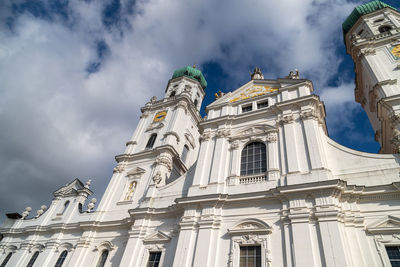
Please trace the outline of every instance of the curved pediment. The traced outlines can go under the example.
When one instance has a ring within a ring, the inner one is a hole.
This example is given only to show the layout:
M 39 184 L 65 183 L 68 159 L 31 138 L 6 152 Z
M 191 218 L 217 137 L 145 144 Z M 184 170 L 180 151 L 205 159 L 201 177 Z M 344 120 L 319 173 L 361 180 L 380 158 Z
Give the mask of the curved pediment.
M 266 223 L 260 220 L 256 219 L 246 219 L 237 223 L 232 227 L 228 229 L 228 233 L 232 235 L 253 234 L 251 233 L 258 234 L 267 234 L 271 232 L 272 228 Z
M 275 132 L 279 131 L 275 127 L 267 124 L 263 124 L 261 125 L 254 125 L 241 128 L 236 130 L 232 132 L 231 137 L 231 139 L 237 139 L 246 138 L 252 136 L 262 135 L 266 135 L 268 133 Z

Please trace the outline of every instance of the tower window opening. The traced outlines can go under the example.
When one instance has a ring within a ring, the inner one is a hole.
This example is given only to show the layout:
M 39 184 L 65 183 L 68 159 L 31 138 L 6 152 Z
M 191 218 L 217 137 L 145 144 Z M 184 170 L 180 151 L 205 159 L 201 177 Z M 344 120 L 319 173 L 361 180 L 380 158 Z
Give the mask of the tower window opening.
M 388 25 L 384 25 L 378 28 L 378 29 L 380 33 L 382 33 L 390 31 L 392 28 L 392 27 Z
M 68 254 L 68 251 L 66 250 L 64 250 L 60 255 L 55 265 L 53 266 L 56 267 L 61 267 L 63 264 Z
M 0 266 L 1 267 L 5 267 L 10 259 L 13 253 L 11 252 L 9 252 L 6 257 L 3 261 L 1 265 Z
M 155 142 L 157 135 L 158 134 L 152 134 L 149 139 L 146 145 L 146 149 L 151 149 L 153 146 Z
M 69 199 L 68 201 L 65 202 L 64 205 L 62 212 L 61 211 L 60 215 L 63 215 L 67 209 L 70 203 Z
M 172 91 L 170 94 L 170 97 L 174 97 L 176 95 L 176 91 Z
M 40 252 L 36 251 L 31 258 L 27 265 L 27 267 L 33 267 L 34 264 L 39 254 L 39 253 Z
M 108 256 L 109 252 L 106 248 L 105 250 L 103 250 L 101 255 L 99 259 L 99 261 L 96 267 L 104 267 L 105 264 Z
M 243 113 L 247 112 L 252 111 L 252 105 L 250 105 L 242 107 L 242 113 Z
M 198 100 L 196 99 L 195 98 L 194 103 L 194 104 L 197 109 L 198 104 Z
M 182 162 L 185 163 L 187 158 L 187 156 L 189 152 L 189 147 L 186 145 L 184 145 L 181 157 Z
M 241 153 L 241 164 L 240 175 L 244 176 L 247 175 L 260 174 L 266 172 L 266 144 L 259 142 L 254 142 L 249 144 L 244 147 Z

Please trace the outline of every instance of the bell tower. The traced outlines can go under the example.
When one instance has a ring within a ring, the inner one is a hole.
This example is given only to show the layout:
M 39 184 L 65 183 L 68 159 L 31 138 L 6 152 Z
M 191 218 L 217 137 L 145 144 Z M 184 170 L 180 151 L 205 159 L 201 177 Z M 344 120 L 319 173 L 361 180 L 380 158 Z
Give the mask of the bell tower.
M 366 3 L 355 8 L 342 25 L 347 52 L 352 58 L 355 64 L 355 100 L 361 104 L 367 114 L 375 132 L 375 138 L 381 145 L 380 153 L 399 153 L 400 145 L 400 13 L 393 7 L 381 1 L 376 0 Z
M 137 127 L 131 139 L 127 142 L 124 154 L 116 156 L 117 163 L 115 170 L 98 210 L 117 210 L 126 209 L 125 205 L 142 206 L 150 203 L 151 198 L 156 196 L 158 189 L 172 182 L 187 172 L 196 161 L 199 147 L 199 132 L 198 125 L 201 120 L 200 109 L 207 84 L 202 72 L 194 67 L 187 66 L 176 70 L 166 86 L 164 98 L 159 100 L 154 96 L 141 109 L 142 113 Z

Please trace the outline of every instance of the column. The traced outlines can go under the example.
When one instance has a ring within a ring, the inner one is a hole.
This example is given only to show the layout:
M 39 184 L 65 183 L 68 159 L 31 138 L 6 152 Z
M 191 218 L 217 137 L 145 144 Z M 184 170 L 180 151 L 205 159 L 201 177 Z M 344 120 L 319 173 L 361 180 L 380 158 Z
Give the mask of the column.
M 278 145 L 277 140 L 277 133 L 273 132 L 267 135 L 268 149 L 268 153 L 267 157 L 268 162 L 267 167 L 268 165 L 268 180 L 277 180 L 280 178 L 279 163 Z
M 303 119 L 304 132 L 306 139 L 308 151 L 308 156 L 310 161 L 311 169 L 319 169 L 324 167 L 323 160 L 322 148 L 317 141 L 320 139 L 320 131 L 318 127 L 318 118 L 310 111 L 304 111 L 301 115 Z
M 293 115 L 284 115 L 280 122 L 283 123 L 284 134 L 285 142 L 285 147 L 287 163 L 288 171 L 287 169 L 288 174 L 298 172 L 300 171 L 298 154 L 298 150 L 296 140 L 296 134 L 294 124 L 294 120 Z
M 174 257 L 173 263 L 173 267 L 181 267 L 192 266 L 194 250 L 195 243 L 197 238 L 197 232 L 198 228 L 196 214 L 196 210 L 193 208 L 189 208 L 184 211 L 184 214 L 179 224 L 180 226 L 180 230 Z
M 206 185 L 208 181 L 208 177 L 210 172 L 212 155 L 213 143 L 212 137 L 210 132 L 204 132 L 201 137 L 201 141 L 200 150 L 198 158 L 197 165 L 193 182 L 193 185 L 205 186 Z
M 214 267 L 218 261 L 217 258 L 218 241 L 219 241 L 218 235 L 221 221 L 220 216 L 215 215 L 215 208 L 211 207 L 203 208 L 201 218 L 199 222 L 199 227 L 198 236 L 196 244 L 196 249 L 194 257 L 194 262 L 193 266 L 197 266 Z
M 230 134 L 230 131 L 226 129 L 223 129 L 218 131 L 216 139 L 216 145 L 215 143 L 214 153 L 212 161 L 211 172 L 209 179 L 209 184 L 222 183 L 224 183 L 226 174 L 225 171 L 226 162 L 227 158 L 228 147 L 228 143 L 226 139 Z

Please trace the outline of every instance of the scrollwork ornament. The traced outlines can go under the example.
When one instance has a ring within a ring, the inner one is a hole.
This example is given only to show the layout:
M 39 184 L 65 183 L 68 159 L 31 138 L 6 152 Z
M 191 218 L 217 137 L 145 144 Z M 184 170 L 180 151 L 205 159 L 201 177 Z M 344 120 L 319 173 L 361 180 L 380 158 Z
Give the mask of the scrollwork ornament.
M 281 116 L 277 119 L 277 123 L 282 125 L 285 124 L 286 124 L 294 122 L 294 118 L 293 114 L 290 114 Z
M 156 162 L 155 160 L 156 165 L 161 165 L 165 167 L 170 171 L 172 170 L 172 161 L 169 157 L 165 156 L 159 156 L 156 160 Z
M 201 135 L 200 140 L 201 141 L 208 141 L 210 140 L 212 136 L 210 132 L 205 132 Z
M 231 143 L 231 147 L 230 145 L 231 150 L 235 150 L 239 148 L 239 142 L 237 141 L 235 141 Z
M 122 173 L 124 170 L 124 166 L 122 164 L 118 164 L 113 170 L 114 173 Z
M 221 138 L 225 138 L 229 137 L 231 133 L 229 129 L 220 129 L 222 130 L 218 130 L 217 135 L 217 137 Z
M 267 136 L 267 142 L 274 143 L 272 142 L 277 142 L 277 133 L 269 133 Z

